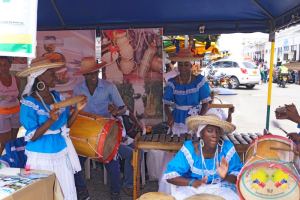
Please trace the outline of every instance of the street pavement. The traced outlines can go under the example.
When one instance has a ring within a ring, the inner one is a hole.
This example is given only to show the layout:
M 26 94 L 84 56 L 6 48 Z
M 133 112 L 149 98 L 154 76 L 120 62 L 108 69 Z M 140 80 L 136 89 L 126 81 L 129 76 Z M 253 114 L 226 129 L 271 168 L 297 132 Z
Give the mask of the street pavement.
M 261 85 L 257 85 L 252 89 L 246 89 L 245 87 L 241 87 L 238 89 L 233 90 L 239 93 L 236 96 L 236 100 L 234 118 L 235 118 L 234 122 L 237 128 L 236 131 L 238 133 L 263 133 L 263 129 L 266 127 L 267 107 L 268 88 L 268 84 Z M 284 136 L 285 134 L 281 131 L 273 126 L 272 120 L 276 120 L 274 112 L 276 108 L 285 104 L 289 104 L 294 103 L 300 111 L 300 86 L 293 84 L 287 84 L 285 88 L 279 87 L 277 84 L 273 83 L 272 86 L 270 116 L 270 129 L 269 129 L 271 133 Z M 289 132 L 297 132 L 297 125 L 289 120 L 277 120 L 280 124 L 282 128 Z M 219 95 L 221 99 L 223 97 Z

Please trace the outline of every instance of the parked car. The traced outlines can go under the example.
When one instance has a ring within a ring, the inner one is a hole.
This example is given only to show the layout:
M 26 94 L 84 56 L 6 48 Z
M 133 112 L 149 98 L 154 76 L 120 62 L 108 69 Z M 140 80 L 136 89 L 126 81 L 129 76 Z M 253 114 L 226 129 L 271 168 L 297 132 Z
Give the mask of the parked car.
M 220 60 L 213 63 L 205 68 L 203 73 L 205 77 L 208 75 L 210 70 L 217 70 L 216 75 L 220 75 L 221 73 L 225 73 L 226 75 L 230 75 L 232 80 L 231 84 L 233 89 L 237 88 L 240 86 L 245 86 L 250 89 L 254 88 L 256 84 L 259 84 L 261 78 L 260 73 L 258 68 L 253 62 L 243 61 Z

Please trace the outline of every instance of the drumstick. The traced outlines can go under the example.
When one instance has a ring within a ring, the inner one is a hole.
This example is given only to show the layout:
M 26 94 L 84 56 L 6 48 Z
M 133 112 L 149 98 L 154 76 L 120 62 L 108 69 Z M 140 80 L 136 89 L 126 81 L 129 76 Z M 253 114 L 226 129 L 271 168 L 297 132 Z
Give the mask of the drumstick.
M 289 152 L 293 151 L 296 155 L 299 155 L 299 152 L 298 151 L 294 152 L 292 149 L 288 149 L 275 147 L 270 147 L 271 150 L 275 150 L 284 151 L 291 151 Z
M 281 130 L 285 133 L 288 134 L 288 132 L 281 128 L 278 122 L 274 120 L 272 122 L 275 127 L 280 129 Z

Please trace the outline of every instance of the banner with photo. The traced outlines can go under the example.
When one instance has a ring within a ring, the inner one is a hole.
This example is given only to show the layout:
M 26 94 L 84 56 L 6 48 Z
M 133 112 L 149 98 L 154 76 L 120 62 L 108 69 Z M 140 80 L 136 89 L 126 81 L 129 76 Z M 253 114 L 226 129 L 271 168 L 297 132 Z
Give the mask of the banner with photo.
M 72 97 L 73 93 L 74 86 L 78 83 L 84 80 L 84 76 L 73 76 L 74 72 L 80 69 L 80 62 L 83 57 L 95 57 L 95 45 L 96 35 L 95 30 L 69 30 L 65 31 L 37 31 L 37 56 L 39 57 L 44 56 L 48 58 L 53 62 L 67 62 L 62 67 L 56 68 L 56 74 L 57 80 L 56 85 L 54 89 L 67 98 Z
M 35 53 L 37 24 L 37 0 L 24 0 L 20 1 L 10 0 L 1 0 L 0 3 L 0 55 L 12 56 L 25 57 L 35 57 Z
M 101 49 L 102 55 L 101 60 L 107 62 L 106 66 L 103 70 L 103 79 L 114 83 L 117 87 L 128 109 L 133 113 L 138 115 L 142 115 L 144 122 L 148 125 L 155 125 L 163 121 L 163 105 L 162 101 L 163 89 L 163 72 L 162 49 L 162 29 L 156 28 L 148 28 L 150 29 L 103 30 L 101 34 Z

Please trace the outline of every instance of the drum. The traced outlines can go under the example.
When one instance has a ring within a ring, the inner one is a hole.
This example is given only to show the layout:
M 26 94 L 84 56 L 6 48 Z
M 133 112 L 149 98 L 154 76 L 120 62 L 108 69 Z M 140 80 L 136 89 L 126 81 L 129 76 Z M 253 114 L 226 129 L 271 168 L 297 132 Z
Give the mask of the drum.
M 114 118 L 109 119 L 101 116 L 82 111 L 80 111 L 76 119 L 69 132 L 70 137 L 74 146 L 76 150 L 77 154 L 93 158 L 97 158 L 100 162 L 107 163 L 112 159 L 113 159 L 116 154 L 120 144 L 122 136 L 122 123 L 118 120 Z
M 175 198 L 168 194 L 160 192 L 148 192 L 150 193 L 146 193 L 141 196 L 140 197 L 138 200 L 175 200 Z
M 225 200 L 225 199 L 219 196 L 211 194 L 201 193 L 203 194 L 199 194 L 191 196 L 185 199 L 186 200 Z
M 284 137 L 273 135 L 266 135 L 259 137 L 250 144 L 245 157 L 245 164 L 238 176 L 237 187 L 238 192 L 241 199 L 261 200 L 264 199 L 277 199 L 284 200 L 299 199 L 299 175 L 293 163 L 298 163 L 298 157 L 293 153 L 292 149 L 296 147 L 292 141 Z M 270 147 L 280 148 L 286 150 L 272 150 Z

